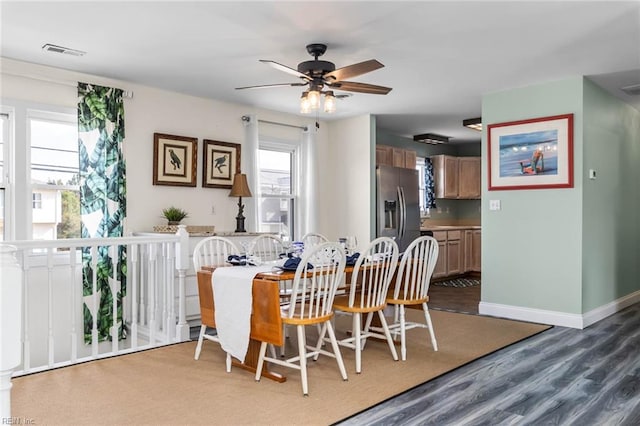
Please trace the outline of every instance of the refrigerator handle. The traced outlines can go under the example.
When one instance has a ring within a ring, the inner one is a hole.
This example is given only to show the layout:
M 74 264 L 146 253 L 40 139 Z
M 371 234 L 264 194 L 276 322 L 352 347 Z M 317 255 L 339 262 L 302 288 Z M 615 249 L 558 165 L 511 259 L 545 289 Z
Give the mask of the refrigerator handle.
M 404 237 L 406 224 L 406 207 L 404 193 L 403 188 L 399 186 L 397 189 L 398 193 L 400 213 L 398 232 L 398 235 L 401 240 Z

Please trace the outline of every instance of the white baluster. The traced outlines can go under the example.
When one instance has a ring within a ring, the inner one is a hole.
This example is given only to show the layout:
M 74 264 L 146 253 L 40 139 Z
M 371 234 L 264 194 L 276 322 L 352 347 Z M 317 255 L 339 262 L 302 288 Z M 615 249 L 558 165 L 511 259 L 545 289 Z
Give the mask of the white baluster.
M 70 320 L 71 324 L 70 336 L 71 340 L 71 352 L 70 357 L 71 363 L 75 363 L 77 359 L 78 344 L 77 321 L 77 309 L 82 310 L 82 303 L 78 304 L 78 299 L 77 294 L 81 294 L 82 288 L 78 289 L 76 277 L 76 268 L 77 264 L 76 259 L 77 254 L 76 252 L 77 248 L 74 246 L 69 246 L 69 265 L 71 296 Z
M 23 303 L 23 358 L 23 371 L 30 371 L 31 353 L 29 331 L 29 283 L 29 276 L 28 272 L 29 266 L 29 258 L 28 253 L 31 251 L 28 249 L 22 249 L 21 252 L 22 257 L 23 279 L 22 297 Z
M 179 225 L 178 228 L 177 234 L 180 240 L 177 244 L 176 268 L 178 271 L 178 278 L 179 300 L 178 304 L 179 310 L 178 324 L 176 332 L 179 341 L 187 341 L 190 339 L 189 332 L 189 327 L 186 318 L 186 294 L 185 281 L 186 273 L 189 267 L 189 236 L 185 225 Z
M 139 244 L 132 244 L 130 248 L 131 258 L 130 257 L 131 266 L 131 270 L 128 274 L 129 279 L 129 289 L 130 293 L 132 310 L 131 331 L 131 348 L 136 349 L 138 345 L 137 337 L 138 339 L 138 303 L 137 299 L 138 285 L 138 275 L 139 271 L 138 268 Z
M 164 283 L 167 289 L 167 297 L 166 304 L 168 307 L 166 321 L 167 342 L 171 342 L 175 341 L 176 331 L 175 293 L 174 267 L 175 263 L 175 245 L 171 243 L 166 243 L 167 255 L 166 261 L 167 275 L 168 280 Z
M 117 308 L 119 287 L 119 283 L 117 270 L 118 266 L 118 258 L 119 256 L 118 251 L 119 245 L 111 245 L 108 250 L 109 250 L 111 260 L 112 278 L 109 282 L 109 285 L 112 297 L 112 325 L 110 330 L 112 347 L 112 352 L 117 353 L 119 341 L 118 328 L 118 321 Z
M 92 306 L 93 310 L 92 321 L 92 356 L 97 358 L 98 352 L 98 335 L 97 322 L 99 306 L 99 299 L 97 287 L 97 246 L 93 245 L 90 249 L 91 256 L 92 278 Z
M 157 244 L 150 244 L 149 249 L 148 270 L 149 270 L 147 283 L 148 299 L 147 305 L 148 311 L 149 340 L 149 344 L 153 346 L 155 342 L 156 322 L 156 300 L 157 252 Z
M 53 328 L 53 309 L 54 311 L 53 297 L 53 248 L 47 248 L 47 291 L 48 301 L 47 300 L 48 309 L 48 364 L 51 368 L 54 364 L 54 350 L 55 346 Z
M 20 365 L 22 357 L 20 341 L 22 334 L 22 323 L 20 319 L 22 314 L 22 276 L 20 267 L 15 257 L 16 247 L 4 245 L 0 245 L 0 308 L 2 312 L 0 319 L 0 327 L 2 331 L 0 343 L 0 419 L 11 419 L 11 378 L 13 369 Z M 3 323 L 5 319 L 10 319 L 7 323 Z

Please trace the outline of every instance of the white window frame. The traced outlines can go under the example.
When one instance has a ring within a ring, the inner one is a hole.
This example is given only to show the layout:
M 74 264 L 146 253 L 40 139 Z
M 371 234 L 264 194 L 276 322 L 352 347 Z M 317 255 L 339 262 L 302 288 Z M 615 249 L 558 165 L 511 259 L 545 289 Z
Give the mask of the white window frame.
M 257 197 L 268 198 L 289 199 L 294 213 L 290 215 L 290 233 L 289 238 L 293 241 L 300 238 L 300 217 L 299 196 L 301 164 L 301 157 L 300 152 L 301 142 L 285 141 L 259 140 L 259 150 L 266 150 L 284 152 L 291 154 L 291 192 L 289 195 L 277 194 L 265 194 L 259 193 Z M 261 188 L 259 180 L 261 171 L 257 170 L 258 183 L 258 187 Z M 261 213 L 258 206 L 258 217 L 261 217 Z
M 27 240 L 32 238 L 32 193 L 34 188 L 31 182 L 31 161 L 30 157 L 31 145 L 29 122 L 30 118 L 77 123 L 77 109 L 73 108 L 14 99 L 4 98 L 0 107 L 0 112 L 9 114 L 9 136 L 10 140 L 8 150 L 4 181 L 5 189 L 5 237 L 7 241 L 16 240 Z
M 6 241 L 15 239 L 14 214 L 14 207 L 15 202 L 13 199 L 12 182 L 14 181 L 13 166 L 15 160 L 13 155 L 14 149 L 14 141 L 15 113 L 14 108 L 0 105 L 0 118 L 4 123 L 2 127 L 3 131 L 2 137 L 3 143 L 3 165 L 2 174 L 0 177 L 0 189 L 4 190 L 4 229 L 2 239 Z

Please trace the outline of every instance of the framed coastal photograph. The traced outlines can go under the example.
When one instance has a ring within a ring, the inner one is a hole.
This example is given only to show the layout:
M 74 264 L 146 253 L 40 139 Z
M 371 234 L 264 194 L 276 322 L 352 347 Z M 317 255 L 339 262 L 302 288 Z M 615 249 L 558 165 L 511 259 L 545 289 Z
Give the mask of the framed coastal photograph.
M 226 188 L 231 189 L 234 175 L 240 171 L 240 160 L 241 146 L 242 145 L 205 139 L 203 141 L 203 169 L 202 186 L 210 188 Z
M 567 114 L 487 125 L 488 149 L 488 190 L 505 190 L 567 188 L 573 187 L 573 114 Z
M 196 187 L 197 165 L 197 138 L 178 136 L 159 133 L 154 133 L 153 185 L 187 186 Z

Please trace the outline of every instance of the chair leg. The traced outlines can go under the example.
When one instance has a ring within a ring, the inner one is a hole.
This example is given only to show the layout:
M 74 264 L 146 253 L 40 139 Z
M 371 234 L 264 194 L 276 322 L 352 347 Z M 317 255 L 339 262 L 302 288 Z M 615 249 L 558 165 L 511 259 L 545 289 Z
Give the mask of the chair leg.
M 406 362 L 406 334 L 405 311 L 405 305 L 399 305 L 399 317 L 400 321 L 401 341 L 401 359 Z
M 339 346 L 334 332 L 333 327 L 330 321 L 327 321 L 326 325 L 326 329 L 329 335 L 333 349 L 334 354 L 340 370 L 343 380 L 347 380 L 348 379 L 346 371 Z
M 229 373 L 231 372 L 232 363 L 232 359 L 230 354 L 228 352 L 226 355 L 226 372 Z
M 320 352 L 319 352 L 322 346 L 324 346 L 324 342 L 325 336 L 327 330 L 327 326 L 326 323 L 321 326 L 317 323 L 319 330 L 319 336 L 315 347 L 314 350 L 316 353 L 313 359 L 315 362 L 319 358 Z M 326 321 L 329 322 L 331 321 Z
M 361 374 L 361 354 L 362 350 L 361 331 L 361 313 L 353 313 L 353 328 L 355 348 L 356 374 Z
M 283 334 L 284 338 L 283 339 L 283 343 L 281 347 L 280 348 L 280 356 L 284 358 L 286 353 L 286 340 L 288 337 L 287 333 L 288 331 L 286 324 L 283 324 Z
M 195 361 L 199 359 L 203 343 L 205 331 L 206 331 L 207 326 L 203 324 L 200 330 L 199 337 L 195 352 L 195 357 L 194 355 Z
M 267 344 L 266 342 L 262 342 L 260 348 L 259 356 L 258 361 L 256 368 L 256 372 L 255 379 L 257 381 L 261 380 L 260 379 L 263 367 L 265 355 L 266 355 Z
M 434 331 L 431 319 L 429 312 L 427 302 L 422 304 L 424 315 L 425 313 L 425 317 L 430 335 L 432 344 L 434 349 L 434 351 L 438 351 L 438 349 Z
M 308 396 L 307 368 L 306 346 L 306 342 L 304 329 L 304 325 L 296 325 L 297 330 L 298 342 L 300 363 L 301 381 L 302 385 L 303 395 Z
M 392 354 L 393 359 L 396 361 L 398 360 L 398 356 L 395 347 L 386 319 L 382 310 L 378 311 L 379 316 L 389 347 Z

